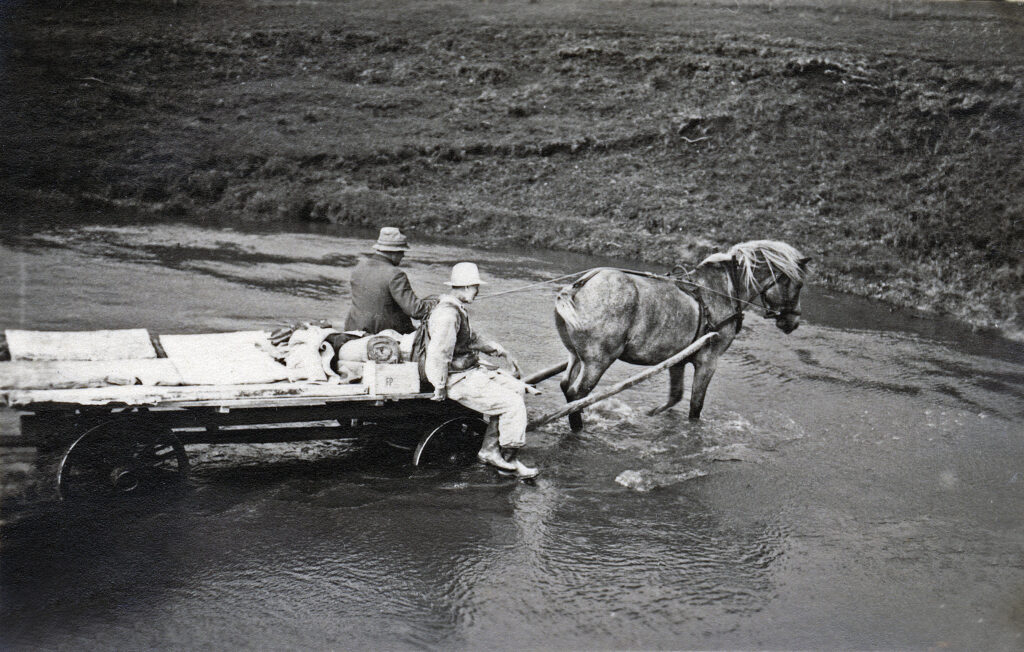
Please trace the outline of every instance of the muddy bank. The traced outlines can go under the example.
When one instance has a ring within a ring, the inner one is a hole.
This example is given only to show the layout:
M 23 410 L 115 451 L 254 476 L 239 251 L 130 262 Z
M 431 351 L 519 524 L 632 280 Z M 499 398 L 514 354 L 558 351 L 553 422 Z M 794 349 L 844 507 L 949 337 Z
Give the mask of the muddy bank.
M 4 11 L 1 209 L 8 230 L 21 215 L 64 203 L 126 207 L 189 220 L 312 220 L 362 226 L 400 223 L 414 233 L 492 245 L 521 244 L 637 258 L 667 264 L 688 263 L 740 240 L 769 237 L 794 243 L 816 258 L 816 283 L 927 311 L 948 313 L 1019 338 L 1024 331 L 1024 38 L 1024 9 L 1003 3 L 697 2 L 598 3 L 546 2 L 257 3 L 250 5 L 204 0 L 157 2 L 9 3 Z

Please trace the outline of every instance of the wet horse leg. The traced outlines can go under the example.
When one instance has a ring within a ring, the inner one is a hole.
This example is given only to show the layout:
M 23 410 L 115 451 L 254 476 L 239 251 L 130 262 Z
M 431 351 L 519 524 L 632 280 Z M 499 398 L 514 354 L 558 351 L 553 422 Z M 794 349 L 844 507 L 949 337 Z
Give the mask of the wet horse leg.
M 669 367 L 670 384 L 668 401 L 663 405 L 648 412 L 648 416 L 656 415 L 669 409 L 676 405 L 683 397 L 685 381 L 685 369 L 686 361 Z
M 581 360 L 573 352 L 569 352 L 569 359 L 563 376 L 560 382 L 560 386 L 563 394 L 567 394 L 571 386 L 577 379 L 582 366 Z
M 617 357 L 617 356 L 587 362 L 581 360 L 582 369 L 577 376 L 575 381 L 564 391 L 568 403 L 588 396 L 600 380 L 606 370 Z M 581 412 L 576 412 L 568 415 L 571 432 L 579 432 L 583 426 L 583 421 Z
M 694 362 L 694 375 L 690 403 L 689 418 L 693 420 L 699 419 L 703 406 L 706 392 L 717 365 L 718 353 L 712 353 L 708 355 L 700 355 Z
M 569 352 L 569 362 L 560 384 L 561 389 L 566 399 L 567 403 L 573 401 L 570 397 L 572 393 L 572 388 L 578 379 L 583 366 L 582 361 L 574 353 Z M 582 428 L 582 416 L 578 413 L 573 413 L 568 416 L 570 428 L 573 432 L 579 432 Z

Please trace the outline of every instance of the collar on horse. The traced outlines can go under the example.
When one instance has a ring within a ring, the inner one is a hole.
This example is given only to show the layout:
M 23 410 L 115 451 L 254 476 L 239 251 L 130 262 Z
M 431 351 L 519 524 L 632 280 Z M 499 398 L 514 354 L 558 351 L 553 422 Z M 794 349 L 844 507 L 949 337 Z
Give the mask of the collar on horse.
M 711 312 L 704 297 L 704 289 L 701 285 L 682 276 L 689 277 L 691 273 L 681 266 L 676 266 L 671 273 L 676 285 L 680 290 L 694 298 L 698 305 L 700 314 L 699 319 L 699 325 L 693 339 L 695 341 L 705 334 L 711 332 L 716 332 L 731 322 L 736 322 L 736 334 L 742 329 L 744 313 L 742 300 L 738 296 L 739 281 L 738 271 L 735 261 L 730 261 L 727 267 L 730 285 L 730 293 L 729 297 L 734 305 L 734 311 L 723 319 L 716 322 L 712 322 Z

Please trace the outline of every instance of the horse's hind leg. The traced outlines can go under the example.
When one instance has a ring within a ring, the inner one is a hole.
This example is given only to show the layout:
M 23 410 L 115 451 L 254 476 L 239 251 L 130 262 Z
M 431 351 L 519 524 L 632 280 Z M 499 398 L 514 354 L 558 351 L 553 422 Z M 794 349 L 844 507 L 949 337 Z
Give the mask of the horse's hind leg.
M 670 385 L 668 401 L 663 405 L 648 412 L 648 416 L 652 416 L 658 414 L 667 410 L 679 403 L 683 396 L 685 381 L 685 368 L 686 362 L 684 361 L 669 368 Z
M 572 401 L 573 387 L 578 379 L 583 366 L 582 362 L 573 352 L 569 352 L 569 362 L 564 375 L 560 383 L 563 394 L 565 396 L 567 403 Z M 571 432 L 579 432 L 582 428 L 583 424 L 581 415 L 579 412 L 568 415 Z
M 581 360 L 576 356 L 574 352 L 570 351 L 568 355 L 569 357 L 565 372 L 560 382 L 560 386 L 563 394 L 567 393 L 572 385 L 577 379 L 582 366 Z
M 717 353 L 705 356 L 700 356 L 700 359 L 694 362 L 694 375 L 690 401 L 689 418 L 694 420 L 699 419 L 701 414 L 707 389 L 716 369 L 718 356 Z
M 618 356 L 603 360 L 587 362 L 581 362 L 581 369 L 575 381 L 564 391 L 568 403 L 588 396 L 600 380 L 606 370 Z M 574 432 L 579 432 L 583 426 L 583 421 L 581 412 L 576 412 L 569 415 L 570 429 Z

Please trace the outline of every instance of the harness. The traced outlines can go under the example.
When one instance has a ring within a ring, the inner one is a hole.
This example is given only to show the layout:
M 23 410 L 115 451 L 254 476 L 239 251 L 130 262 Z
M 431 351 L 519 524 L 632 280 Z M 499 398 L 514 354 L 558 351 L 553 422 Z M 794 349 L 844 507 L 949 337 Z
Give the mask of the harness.
M 734 312 L 717 322 L 712 323 L 709 309 L 703 295 L 705 288 L 696 282 L 683 277 L 688 277 L 692 274 L 679 265 L 672 269 L 671 276 L 679 289 L 695 299 L 699 306 L 701 327 L 699 327 L 694 340 L 708 332 L 713 332 L 732 322 L 737 324 L 736 332 L 739 333 L 742 328 L 744 315 L 744 304 L 755 305 L 751 302 L 739 298 L 739 289 L 742 285 L 736 260 L 731 260 L 726 264 L 730 285 L 729 297 L 734 305 Z M 800 311 L 795 308 L 793 300 L 789 300 L 778 310 L 771 307 L 767 298 L 767 292 L 779 282 L 772 267 L 768 265 L 773 278 L 763 285 L 758 285 L 755 279 L 756 296 L 760 299 L 765 319 L 773 319 L 791 315 L 801 315 Z
M 734 305 L 734 312 L 717 322 L 711 322 L 711 312 L 704 297 L 704 288 L 699 284 L 688 279 L 681 278 L 681 276 L 690 276 L 690 272 L 679 266 L 673 268 L 671 275 L 674 279 L 676 287 L 681 291 L 690 296 L 697 302 L 699 309 L 698 328 L 693 339 L 695 341 L 705 334 L 711 332 L 716 332 L 730 323 L 735 322 L 737 335 L 742 330 L 744 314 L 742 302 L 739 298 L 737 289 L 739 285 L 738 270 L 735 262 L 731 261 L 727 267 L 730 285 L 730 297 Z
M 737 324 L 736 334 L 742 329 L 745 305 L 757 307 L 754 302 L 740 298 L 740 289 L 743 285 L 737 262 L 733 259 L 725 261 L 730 285 L 728 295 L 706 288 L 699 283 L 690 279 L 692 272 L 679 265 L 673 268 L 668 275 L 642 271 L 618 268 L 593 268 L 582 273 L 570 287 L 574 291 L 586 284 L 595 274 L 605 269 L 610 269 L 630 275 L 673 281 L 677 288 L 695 300 L 699 308 L 698 326 L 693 342 L 708 332 L 716 332 L 733 321 Z M 791 315 L 801 315 L 800 311 L 795 308 L 795 301 L 789 300 L 778 310 L 771 307 L 767 298 L 767 292 L 779 282 L 773 269 L 769 266 L 773 278 L 763 285 L 758 285 L 755 279 L 756 297 L 760 298 L 765 318 L 771 319 Z M 724 318 L 716 322 L 711 322 L 711 313 L 704 296 L 705 292 L 726 295 L 734 305 L 734 311 Z

